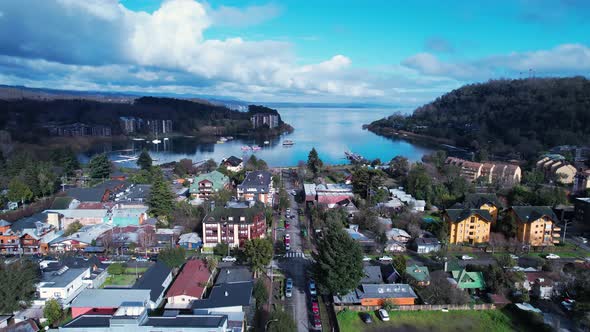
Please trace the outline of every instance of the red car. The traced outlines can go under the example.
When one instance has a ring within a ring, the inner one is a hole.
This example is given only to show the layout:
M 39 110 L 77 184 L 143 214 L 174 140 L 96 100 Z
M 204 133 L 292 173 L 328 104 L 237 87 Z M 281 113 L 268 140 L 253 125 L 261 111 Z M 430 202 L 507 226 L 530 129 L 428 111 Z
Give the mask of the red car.
M 322 327 L 321 320 L 319 314 L 320 313 L 314 313 L 314 328 L 320 330 Z
M 312 310 L 314 314 L 319 314 L 319 304 L 317 302 L 313 302 L 312 305 Z
M 288 229 L 290 225 L 289 222 L 285 222 L 285 228 Z

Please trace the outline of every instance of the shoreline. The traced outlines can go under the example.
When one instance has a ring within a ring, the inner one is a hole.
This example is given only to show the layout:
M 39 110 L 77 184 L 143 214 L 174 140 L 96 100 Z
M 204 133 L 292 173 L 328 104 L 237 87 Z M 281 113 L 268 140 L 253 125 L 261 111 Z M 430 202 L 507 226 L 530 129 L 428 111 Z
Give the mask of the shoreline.
M 463 148 L 454 146 L 455 142 L 449 139 L 419 134 L 413 132 L 401 130 L 397 130 L 388 128 L 376 128 L 371 125 L 364 125 L 363 128 L 370 131 L 375 134 L 381 136 L 389 138 L 395 138 L 407 140 L 411 141 L 412 140 L 424 141 L 438 145 L 448 145 L 453 147 L 462 149 Z

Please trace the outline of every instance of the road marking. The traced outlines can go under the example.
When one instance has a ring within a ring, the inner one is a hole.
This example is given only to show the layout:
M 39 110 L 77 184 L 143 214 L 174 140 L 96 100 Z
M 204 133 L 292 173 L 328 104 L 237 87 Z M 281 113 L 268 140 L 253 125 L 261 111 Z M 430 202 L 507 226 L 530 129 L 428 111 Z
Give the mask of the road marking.
M 305 258 L 305 257 L 304 253 L 300 252 L 287 252 L 285 255 L 286 258 Z

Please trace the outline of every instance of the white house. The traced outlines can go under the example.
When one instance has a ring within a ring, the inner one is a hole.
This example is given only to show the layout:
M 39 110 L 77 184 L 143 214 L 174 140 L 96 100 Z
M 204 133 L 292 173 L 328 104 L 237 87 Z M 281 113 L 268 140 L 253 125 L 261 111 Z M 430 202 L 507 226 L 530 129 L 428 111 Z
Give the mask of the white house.
M 87 283 L 83 280 L 91 276 L 90 268 L 69 268 L 65 266 L 58 271 L 46 272 L 43 273 L 41 280 L 37 285 L 37 291 L 39 295 L 39 299 L 44 302 L 50 299 L 57 299 L 64 305 L 68 304 L 83 290 L 87 287 Z

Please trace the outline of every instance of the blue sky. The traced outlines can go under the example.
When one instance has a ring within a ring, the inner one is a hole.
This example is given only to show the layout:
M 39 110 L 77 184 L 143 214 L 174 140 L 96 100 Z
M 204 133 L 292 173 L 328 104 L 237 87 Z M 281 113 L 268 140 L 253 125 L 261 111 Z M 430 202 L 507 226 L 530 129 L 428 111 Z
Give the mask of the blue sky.
M 0 3 L 0 83 L 83 90 L 131 91 L 225 96 L 251 101 L 368 102 L 419 105 L 463 84 L 502 78 L 527 77 L 530 69 L 538 76 L 590 75 L 590 2 L 578 0 L 448 1 L 277 1 L 115 0 L 8 0 Z

